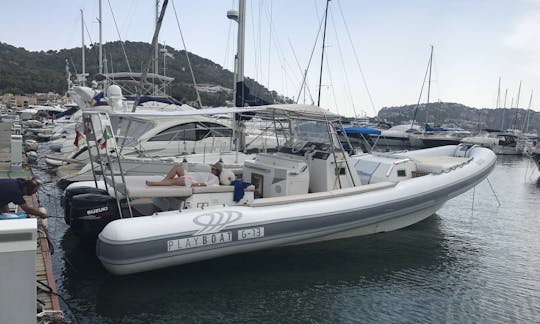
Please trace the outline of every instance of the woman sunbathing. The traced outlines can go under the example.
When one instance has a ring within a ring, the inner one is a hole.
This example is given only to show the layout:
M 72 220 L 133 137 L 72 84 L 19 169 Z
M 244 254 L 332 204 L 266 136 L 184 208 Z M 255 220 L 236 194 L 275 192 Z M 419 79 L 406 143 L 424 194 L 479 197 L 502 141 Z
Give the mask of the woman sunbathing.
M 190 187 L 211 186 L 218 186 L 220 182 L 219 177 L 222 171 L 222 166 L 220 163 L 211 164 L 211 173 L 205 172 L 187 172 L 179 165 L 174 166 L 161 181 L 146 181 L 146 186 L 171 186 L 173 185 Z

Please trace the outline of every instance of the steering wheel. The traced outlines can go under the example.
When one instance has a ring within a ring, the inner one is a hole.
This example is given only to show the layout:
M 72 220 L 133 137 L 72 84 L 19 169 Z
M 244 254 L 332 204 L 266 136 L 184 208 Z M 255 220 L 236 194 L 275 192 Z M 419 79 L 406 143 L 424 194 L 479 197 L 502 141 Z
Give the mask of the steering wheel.
M 298 141 L 292 145 L 291 150 L 292 153 L 296 153 L 302 150 L 307 143 L 306 141 Z

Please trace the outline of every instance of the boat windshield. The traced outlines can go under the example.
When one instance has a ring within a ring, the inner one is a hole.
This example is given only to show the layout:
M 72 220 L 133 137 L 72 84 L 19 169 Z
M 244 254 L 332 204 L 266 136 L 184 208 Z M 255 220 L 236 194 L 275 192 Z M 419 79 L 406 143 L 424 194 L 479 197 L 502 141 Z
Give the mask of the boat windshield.
M 290 125 L 291 135 L 287 142 L 283 146 L 285 150 L 279 150 L 284 152 L 288 149 L 293 149 L 293 153 L 301 151 L 304 147 L 313 145 L 325 147 L 327 151 L 332 145 L 332 142 L 336 149 L 340 149 L 341 145 L 339 141 L 335 136 L 330 141 L 330 134 L 328 130 L 329 124 L 323 121 L 290 120 Z
M 118 147 L 128 147 L 135 146 L 138 142 L 139 137 L 150 130 L 155 127 L 154 123 L 151 121 L 134 118 L 128 118 L 112 115 L 110 115 L 110 119 L 112 128 L 115 132 Z

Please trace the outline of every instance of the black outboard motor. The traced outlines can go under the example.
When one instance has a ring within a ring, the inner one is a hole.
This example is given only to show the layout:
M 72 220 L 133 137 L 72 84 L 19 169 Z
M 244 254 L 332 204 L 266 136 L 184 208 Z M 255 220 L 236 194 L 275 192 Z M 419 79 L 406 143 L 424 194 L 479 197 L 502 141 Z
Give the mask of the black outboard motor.
M 89 241 L 95 241 L 98 235 L 108 223 L 121 217 L 120 216 L 117 205 L 116 199 L 110 196 L 106 196 L 101 194 L 88 193 L 73 196 L 71 202 L 71 210 L 70 214 L 72 231 L 82 240 Z
M 70 216 L 71 209 L 72 203 L 72 198 L 77 195 L 82 194 L 91 193 L 104 195 L 108 196 L 109 195 L 107 191 L 103 189 L 99 189 L 94 187 L 78 187 L 74 188 L 70 188 L 65 190 L 61 201 L 61 204 L 64 209 L 64 217 L 65 223 L 69 225 L 71 221 Z

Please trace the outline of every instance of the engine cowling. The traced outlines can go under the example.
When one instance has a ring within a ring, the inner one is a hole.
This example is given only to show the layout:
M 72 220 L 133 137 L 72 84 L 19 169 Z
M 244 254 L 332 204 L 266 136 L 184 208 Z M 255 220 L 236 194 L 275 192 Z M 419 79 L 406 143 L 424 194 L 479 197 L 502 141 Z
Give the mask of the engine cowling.
M 106 190 L 93 187 L 77 187 L 75 188 L 70 188 L 65 190 L 61 201 L 61 205 L 64 209 L 64 217 L 65 223 L 69 225 L 71 222 L 70 215 L 73 197 L 77 195 L 89 193 L 105 195 L 108 196 L 108 192 Z
M 71 224 L 70 225 L 72 230 L 77 236 L 83 240 L 95 240 L 104 227 L 110 222 L 120 217 L 120 216 L 115 198 L 107 195 L 92 193 L 84 193 L 72 197 L 70 213 Z

